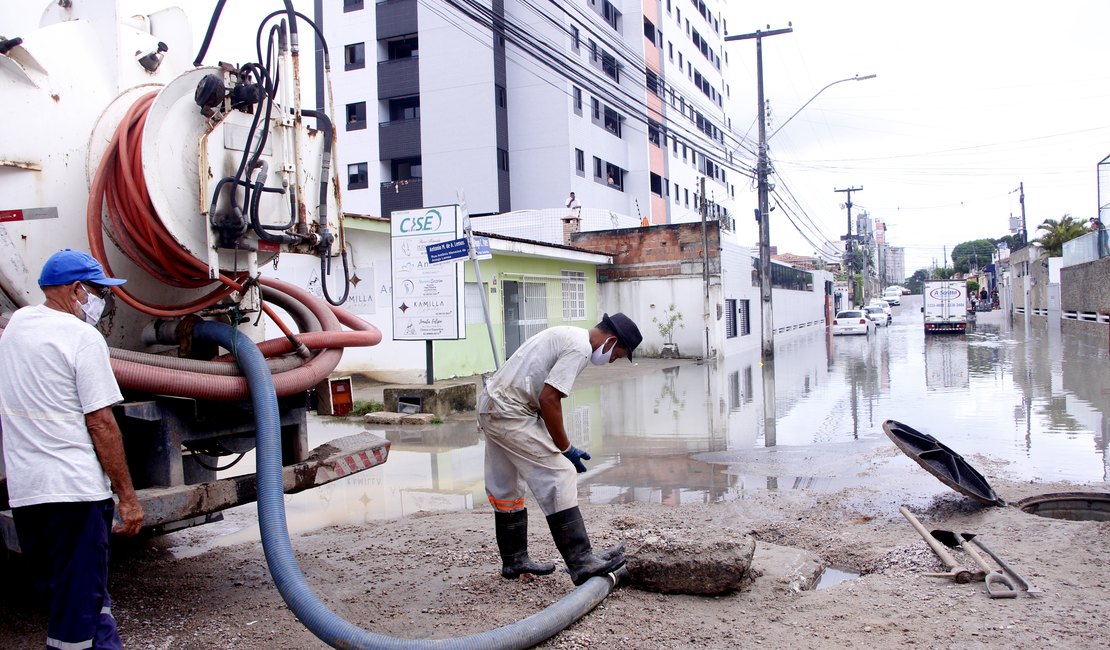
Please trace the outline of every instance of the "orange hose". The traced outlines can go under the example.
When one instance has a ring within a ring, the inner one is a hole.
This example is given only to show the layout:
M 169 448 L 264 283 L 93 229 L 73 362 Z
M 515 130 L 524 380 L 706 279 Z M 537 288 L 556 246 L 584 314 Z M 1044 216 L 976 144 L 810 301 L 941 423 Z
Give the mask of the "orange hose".
M 91 253 L 99 260 L 109 275 L 113 274 L 105 253 L 103 216 L 106 203 L 112 239 L 128 257 L 146 273 L 167 285 L 196 290 L 210 284 L 207 265 L 186 252 L 167 230 L 155 210 L 150 198 L 142 171 L 142 136 L 149 109 L 158 94 L 156 90 L 143 96 L 131 106 L 118 126 L 94 176 L 87 207 L 87 227 Z M 245 277 L 231 278 L 221 273 L 218 277 L 220 284 L 204 295 L 188 303 L 175 305 L 152 303 L 139 298 L 121 285 L 112 287 L 113 292 L 124 302 L 135 309 L 155 317 L 170 318 L 190 314 L 223 300 L 234 291 L 242 291 Z M 288 338 L 294 334 L 267 304 L 263 303 L 262 309 Z

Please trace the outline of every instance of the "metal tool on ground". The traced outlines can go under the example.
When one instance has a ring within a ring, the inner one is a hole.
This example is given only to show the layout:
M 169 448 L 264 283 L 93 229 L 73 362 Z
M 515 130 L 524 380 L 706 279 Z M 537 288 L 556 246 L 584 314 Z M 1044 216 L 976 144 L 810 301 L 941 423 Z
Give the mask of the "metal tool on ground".
M 901 506 L 898 511 L 907 519 L 949 570 L 945 573 L 929 573 L 923 574 L 929 577 L 939 577 L 952 578 L 956 583 L 964 584 L 983 579 L 986 574 L 978 574 L 962 567 L 940 542 L 933 538 L 930 534 L 906 506 Z
M 995 553 L 980 539 L 975 534 L 967 533 L 962 533 L 961 537 L 965 540 L 975 545 L 994 559 L 1004 571 L 1010 575 L 1024 591 L 1030 594 L 1038 595 L 1044 593 L 1042 589 L 1036 587 L 1014 569 Z
M 1004 598 L 1016 598 L 1018 591 L 1017 586 L 1009 576 L 993 568 L 978 552 L 971 544 L 951 531 L 935 529 L 930 533 L 933 538 L 950 548 L 960 547 L 985 573 L 984 579 L 986 591 L 989 597 L 993 599 Z

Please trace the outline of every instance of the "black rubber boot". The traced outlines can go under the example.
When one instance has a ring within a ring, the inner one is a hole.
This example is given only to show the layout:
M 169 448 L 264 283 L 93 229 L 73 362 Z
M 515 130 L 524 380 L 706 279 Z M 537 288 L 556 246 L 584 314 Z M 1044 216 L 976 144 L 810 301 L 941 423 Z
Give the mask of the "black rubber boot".
M 495 512 L 496 539 L 503 563 L 502 576 L 508 579 L 517 579 L 521 574 L 547 575 L 554 572 L 556 566 L 552 563 L 532 561 L 527 552 L 527 509 L 514 512 Z
M 624 564 L 623 546 L 614 547 L 597 556 L 593 552 L 579 507 L 575 507 L 548 516 L 547 520 L 554 540 L 566 564 L 574 585 L 579 586 L 592 577 L 608 574 Z

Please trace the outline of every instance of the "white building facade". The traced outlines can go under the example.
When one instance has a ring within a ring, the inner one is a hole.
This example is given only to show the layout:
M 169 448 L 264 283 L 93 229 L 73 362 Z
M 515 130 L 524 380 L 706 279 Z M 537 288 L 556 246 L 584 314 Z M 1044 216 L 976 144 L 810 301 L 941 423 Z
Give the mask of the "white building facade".
M 317 79 L 317 104 L 326 106 L 329 84 L 338 118 L 338 160 L 345 212 L 387 216 L 394 210 L 457 202 L 461 190 L 471 215 L 562 207 L 573 190 L 580 206 L 610 211 L 653 224 L 698 221 L 699 181 L 705 177 L 709 218 L 731 223 L 726 204 L 747 180 L 733 170 L 726 117 L 731 93 L 725 82 L 723 2 L 674 0 L 571 0 L 555 3 L 532 0 L 444 0 L 432 3 L 409 0 L 315 0 L 315 12 L 332 54 L 330 81 Z M 322 57 L 318 54 L 318 76 L 323 74 Z

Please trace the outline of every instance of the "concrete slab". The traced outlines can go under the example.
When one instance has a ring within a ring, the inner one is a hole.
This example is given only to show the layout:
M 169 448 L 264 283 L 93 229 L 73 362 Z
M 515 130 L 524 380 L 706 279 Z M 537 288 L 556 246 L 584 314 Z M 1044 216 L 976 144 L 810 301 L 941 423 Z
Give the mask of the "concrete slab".
M 644 528 L 627 530 L 622 535 L 626 548 L 625 556 L 630 577 L 630 586 L 651 592 L 702 595 L 720 595 L 739 590 L 753 580 L 750 572 L 756 542 L 742 531 L 733 529 L 672 529 Z
M 455 412 L 473 411 L 476 407 L 477 387 L 474 382 L 465 380 L 442 382 L 431 385 L 411 385 L 391 386 L 383 389 L 383 402 L 386 411 L 404 412 L 407 406 L 414 412 L 430 414 L 444 418 Z
M 384 411 L 368 413 L 364 417 L 364 422 L 368 424 L 397 425 L 401 424 L 401 420 L 404 415 L 400 413 Z

